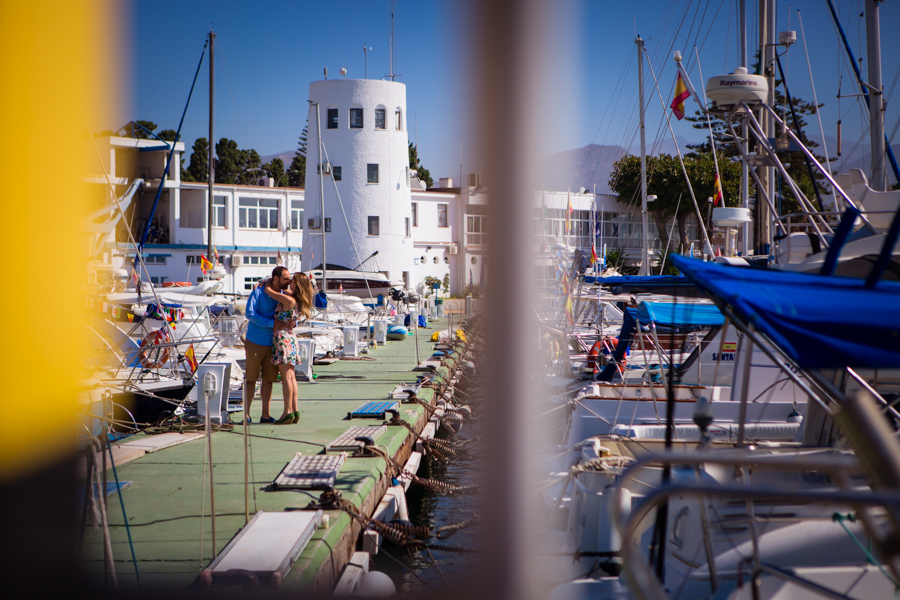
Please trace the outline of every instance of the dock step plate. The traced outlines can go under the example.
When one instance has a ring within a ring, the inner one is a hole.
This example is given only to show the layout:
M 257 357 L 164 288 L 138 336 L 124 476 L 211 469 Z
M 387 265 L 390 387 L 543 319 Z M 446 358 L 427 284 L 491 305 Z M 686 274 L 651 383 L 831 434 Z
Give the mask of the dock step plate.
M 334 488 L 336 479 L 346 459 L 346 454 L 304 456 L 298 453 L 288 464 L 276 478 L 273 484 L 274 489 L 278 490 L 285 489 L 326 490 Z
M 348 419 L 361 418 L 370 418 L 385 419 L 386 412 L 390 410 L 396 410 L 400 403 L 391 399 L 390 401 L 371 401 L 367 402 L 348 414 Z
M 231 579 L 231 571 L 248 571 L 256 575 L 260 582 L 271 587 L 279 587 L 283 578 L 311 539 L 321 519 L 323 511 L 258 512 L 250 521 L 229 543 L 208 568 L 211 573 L 213 583 Z
M 375 440 L 387 431 L 387 427 L 383 425 L 381 426 L 354 426 L 349 428 L 326 446 L 326 451 L 354 451 L 365 446 L 362 442 L 356 440 L 357 437 L 369 437 Z

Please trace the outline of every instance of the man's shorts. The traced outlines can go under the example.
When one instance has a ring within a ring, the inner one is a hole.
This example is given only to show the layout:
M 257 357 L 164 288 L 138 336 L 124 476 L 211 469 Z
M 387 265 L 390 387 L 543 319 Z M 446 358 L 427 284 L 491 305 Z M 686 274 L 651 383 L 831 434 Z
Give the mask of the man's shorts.
M 245 380 L 249 382 L 255 382 L 259 380 L 261 374 L 264 381 L 276 382 L 279 374 L 278 368 L 272 361 L 272 347 L 259 345 L 247 340 L 244 343 L 246 354 Z

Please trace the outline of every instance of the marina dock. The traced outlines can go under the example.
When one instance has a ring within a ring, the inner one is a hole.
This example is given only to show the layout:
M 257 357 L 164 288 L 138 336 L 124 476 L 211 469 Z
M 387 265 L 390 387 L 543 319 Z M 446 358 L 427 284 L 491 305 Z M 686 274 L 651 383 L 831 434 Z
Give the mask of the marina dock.
M 433 416 L 422 404 L 389 397 L 400 385 L 413 384 L 423 375 L 433 376 L 435 382 L 447 382 L 458 367 L 466 345 L 459 341 L 435 367 L 419 364 L 432 359 L 434 343 L 429 341 L 434 332 L 448 328 L 448 318 L 437 318 L 425 329 L 417 329 L 419 361 L 414 336 L 375 347 L 360 358 L 339 360 L 315 367 L 315 380 L 299 384 L 300 421 L 294 425 L 260 424 L 261 402 L 257 396 L 251 406 L 249 515 L 303 511 L 321 491 L 277 490 L 273 483 L 294 456 L 340 455 L 324 447 L 354 426 L 382 426 L 383 418 L 348 418 L 348 414 L 369 400 L 397 401 L 400 417 L 420 434 Z M 190 435 L 201 431 L 182 434 L 188 441 L 149 452 L 157 436 L 140 433 L 112 445 L 117 464 L 115 475 L 109 467 L 106 477 L 113 487 L 116 476 L 123 487 L 122 496 L 129 526 L 127 532 L 117 493 L 107 496 L 110 540 L 119 589 L 136 589 L 138 571 L 142 589 L 208 586 L 210 573 L 200 576 L 213 560 L 208 473 L 204 471 L 206 436 Z M 342 510 L 324 510 L 307 544 L 284 572 L 272 578 L 258 578 L 261 585 L 329 595 L 359 546 L 363 525 Z M 221 554 L 245 527 L 244 456 L 243 425 L 212 433 L 217 554 Z M 383 457 L 356 458 L 349 451 L 332 488 L 365 515 L 371 516 L 393 483 Z M 405 465 L 416 448 L 417 437 L 404 426 L 388 426 L 374 442 L 400 465 Z M 102 529 L 85 528 L 81 555 L 84 570 L 102 584 L 104 576 L 104 537 Z M 275 383 L 270 413 L 277 418 L 281 413 L 281 384 Z M 426 404 L 436 405 L 434 388 L 422 387 L 416 396 Z M 226 579 L 212 577 L 212 585 L 227 583 Z M 236 413 L 233 420 L 240 422 L 243 413 Z M 132 546 L 137 565 L 132 562 Z

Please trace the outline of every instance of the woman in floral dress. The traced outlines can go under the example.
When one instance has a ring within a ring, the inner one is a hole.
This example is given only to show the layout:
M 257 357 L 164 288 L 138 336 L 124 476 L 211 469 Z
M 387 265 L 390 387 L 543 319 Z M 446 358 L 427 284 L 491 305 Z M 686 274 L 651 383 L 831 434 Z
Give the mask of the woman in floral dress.
M 299 419 L 298 398 L 298 391 L 294 367 L 299 363 L 299 345 L 293 331 L 299 318 L 309 318 L 312 298 L 312 285 L 310 280 L 304 273 L 294 273 L 288 295 L 273 288 L 270 280 L 265 283 L 264 291 L 280 304 L 274 316 L 272 361 L 278 366 L 282 380 L 284 401 L 284 411 L 277 423 L 282 424 L 297 423 Z

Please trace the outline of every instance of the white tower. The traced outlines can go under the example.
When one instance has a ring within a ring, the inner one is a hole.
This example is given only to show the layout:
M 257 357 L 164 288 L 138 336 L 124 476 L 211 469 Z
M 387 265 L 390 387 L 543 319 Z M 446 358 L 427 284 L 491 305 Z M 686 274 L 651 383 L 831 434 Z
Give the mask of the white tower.
M 411 201 L 409 181 L 408 136 L 406 124 L 406 92 L 404 84 L 389 81 L 341 79 L 318 81 L 311 84 L 305 201 L 305 218 L 302 269 L 308 270 L 322 263 L 322 230 L 324 225 L 327 263 L 354 269 L 362 263 L 358 270 L 385 272 L 392 281 L 401 281 L 413 263 L 413 248 L 410 233 Z M 322 144 L 321 162 L 326 165 L 322 180 L 324 192 L 324 223 L 315 221 L 321 218 L 318 137 L 320 124 Z M 320 122 L 316 123 L 317 103 Z M 377 251 L 375 258 L 367 258 Z

